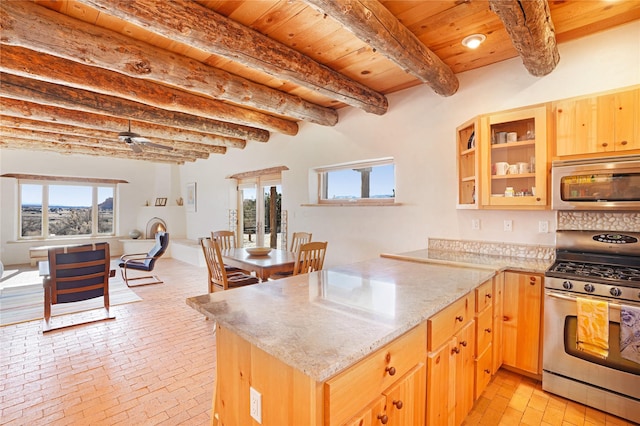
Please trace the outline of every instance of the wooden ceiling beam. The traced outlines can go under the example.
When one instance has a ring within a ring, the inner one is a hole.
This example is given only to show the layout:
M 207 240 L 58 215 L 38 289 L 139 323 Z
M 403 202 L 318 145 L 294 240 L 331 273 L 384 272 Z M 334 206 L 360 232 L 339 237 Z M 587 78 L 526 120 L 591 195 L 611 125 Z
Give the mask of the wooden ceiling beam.
M 85 147 L 97 148 L 109 150 L 116 152 L 127 152 L 132 150 L 126 143 L 117 140 L 92 138 L 79 135 L 67 135 L 23 129 L 11 129 L 0 127 L 0 137 L 5 138 L 22 139 L 32 141 L 54 142 Z M 144 152 L 152 154 L 163 155 L 169 158 L 182 158 L 205 159 L 209 157 L 209 153 L 190 149 L 172 149 L 171 151 L 147 145 L 141 145 Z
M 337 111 L 306 101 L 299 97 L 251 81 L 219 69 L 106 29 L 100 28 L 30 2 L 0 2 L 0 21 L 2 25 L 1 44 L 19 46 L 87 65 L 103 68 L 132 77 L 153 81 L 177 88 L 188 88 L 191 92 L 291 118 L 328 126 L 334 126 L 338 120 Z
M 121 132 L 128 129 L 129 120 L 121 118 L 91 113 L 30 102 L 0 97 L 0 109 L 5 117 L 23 118 L 38 121 L 43 125 L 50 124 L 62 124 L 83 129 Z M 132 130 L 150 138 L 164 138 L 172 140 L 233 148 L 244 149 L 246 145 L 246 140 L 223 136 L 186 130 L 138 121 L 131 120 Z
M 458 90 L 459 82 L 452 70 L 434 53 L 429 49 L 388 10 L 376 0 L 303 0 L 337 21 L 376 50 L 403 69 L 415 76 L 428 85 L 437 93 L 443 96 L 451 96 Z
M 5 149 L 12 149 L 50 151 L 61 154 L 71 155 L 75 154 L 84 155 L 127 159 L 176 164 L 182 165 L 187 161 L 192 162 L 196 160 L 195 158 L 174 157 L 163 154 L 157 154 L 146 152 L 140 153 L 136 153 L 131 150 L 127 151 L 116 151 L 111 149 L 98 147 L 89 147 L 66 143 L 47 141 L 33 141 L 25 139 L 5 137 L 0 140 L 0 148 Z
M 57 135 L 98 139 L 98 140 L 111 141 L 122 144 L 118 139 L 118 132 L 113 132 L 91 129 L 77 127 L 63 124 L 43 122 L 21 118 L 0 115 L 0 130 L 10 134 L 9 135 L 18 137 L 17 132 L 21 130 L 37 132 L 43 135 L 53 134 Z M 206 144 L 179 141 L 157 138 L 152 138 L 151 142 L 171 147 L 177 150 L 181 150 L 194 151 L 208 153 L 222 154 L 226 153 L 226 148 L 222 146 L 217 146 Z
M 556 42 L 555 31 L 547 0 L 489 0 L 490 8 L 502 21 L 513 44 L 523 61 L 525 67 L 531 75 L 540 77 L 548 74 L 554 70 L 560 58 Z
M 298 133 L 297 123 L 219 101 L 207 98 L 141 79 L 128 77 L 118 73 L 94 67 L 85 66 L 69 60 L 15 46 L 3 46 L 0 61 L 0 70 L 9 73 L 33 79 L 72 87 L 139 102 L 155 107 L 222 121 L 259 128 L 292 136 Z
M 192 1 L 184 0 L 174 0 L 168 8 L 165 0 L 144 0 L 115 2 L 111 0 L 76 0 L 77 2 L 132 24 L 140 26 L 153 33 L 196 48 L 208 53 L 224 57 L 251 68 L 259 70 L 280 79 L 288 80 L 333 99 L 378 115 L 385 114 L 389 106 L 385 96 L 319 63 L 305 55 L 256 31 L 242 25 Z
M 75 89 L 0 72 L 0 96 L 15 99 L 88 112 L 129 118 L 174 127 L 182 127 L 197 131 L 204 131 L 232 137 L 262 142 L 267 142 L 270 134 L 265 130 L 213 120 L 178 112 L 165 110 L 112 96 L 104 95 L 80 89 Z

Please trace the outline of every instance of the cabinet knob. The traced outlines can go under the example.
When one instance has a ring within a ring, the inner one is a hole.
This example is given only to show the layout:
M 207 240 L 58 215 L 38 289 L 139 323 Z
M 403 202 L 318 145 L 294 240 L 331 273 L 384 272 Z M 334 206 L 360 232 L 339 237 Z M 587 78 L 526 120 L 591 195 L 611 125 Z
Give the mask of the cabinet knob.
M 460 344 L 461 346 L 466 347 L 467 345 L 467 341 L 461 341 Z
M 536 278 L 534 277 L 530 277 L 530 285 L 535 285 L 536 283 Z
M 379 415 L 381 414 L 377 415 L 377 419 L 380 420 L 380 423 L 385 424 L 387 424 L 388 420 L 388 416 L 385 414 Z
M 491 373 L 489 369 L 485 369 L 484 371 L 486 374 L 490 374 Z
M 509 321 L 509 317 L 507 316 L 503 316 L 503 321 Z
M 540 202 L 538 201 L 541 201 L 541 199 L 542 198 L 538 197 L 537 196 L 536 201 Z
M 607 147 L 608 145 L 608 143 L 604 142 L 606 143 L 602 143 L 603 148 L 604 147 Z
M 622 140 L 624 141 L 621 141 L 621 145 L 627 145 L 628 142 L 626 140 Z
M 491 333 L 492 332 L 491 328 L 486 328 L 484 331 L 488 333 Z
M 385 372 L 387 372 L 390 376 L 394 376 L 396 374 L 396 370 L 395 367 L 386 367 Z
M 403 402 L 400 400 L 395 400 L 391 403 L 398 409 L 402 409 L 403 407 Z
M 491 299 L 492 297 L 493 296 L 489 293 L 487 293 L 486 295 L 485 293 L 485 298 Z
M 463 316 L 459 315 L 461 316 L 457 316 L 455 317 L 456 321 L 462 322 L 464 320 Z
M 456 354 L 460 353 L 460 349 L 458 347 L 454 347 L 453 349 L 452 347 L 451 354 Z

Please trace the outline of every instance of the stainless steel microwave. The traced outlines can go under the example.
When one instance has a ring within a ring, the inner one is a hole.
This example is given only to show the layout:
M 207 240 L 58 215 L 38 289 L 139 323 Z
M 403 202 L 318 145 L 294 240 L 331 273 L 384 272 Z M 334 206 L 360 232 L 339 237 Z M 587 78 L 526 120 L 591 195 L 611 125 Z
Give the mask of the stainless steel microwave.
M 552 166 L 552 210 L 640 210 L 640 155 L 629 156 L 565 161 L 553 161 Z

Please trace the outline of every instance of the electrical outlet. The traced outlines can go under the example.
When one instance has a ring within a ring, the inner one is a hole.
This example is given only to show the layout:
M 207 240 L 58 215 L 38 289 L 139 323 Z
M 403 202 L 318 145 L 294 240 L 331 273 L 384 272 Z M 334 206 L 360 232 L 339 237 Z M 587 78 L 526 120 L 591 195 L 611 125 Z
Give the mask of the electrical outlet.
M 472 231 L 473 230 L 480 230 L 480 219 L 472 219 L 471 224 Z
M 261 394 L 257 390 L 250 386 L 250 416 L 260 424 L 262 420 L 261 415 L 262 408 L 261 407 Z
M 547 221 L 539 221 L 539 233 L 548 233 L 549 231 L 549 222 Z
M 511 220 L 504 220 L 504 231 L 511 232 L 513 229 L 513 221 Z

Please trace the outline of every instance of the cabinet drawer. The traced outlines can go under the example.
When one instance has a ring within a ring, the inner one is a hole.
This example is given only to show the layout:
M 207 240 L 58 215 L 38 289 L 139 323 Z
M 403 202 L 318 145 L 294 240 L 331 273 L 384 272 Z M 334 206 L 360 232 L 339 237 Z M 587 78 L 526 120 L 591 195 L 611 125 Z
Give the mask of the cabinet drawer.
M 490 346 L 476 359 L 475 364 L 475 377 L 474 400 L 477 400 L 484 390 L 490 381 L 492 376 L 491 367 L 492 369 L 492 347 Z
M 492 309 L 489 308 L 477 315 L 476 326 L 476 336 L 477 340 L 476 349 L 476 356 L 484 352 L 488 346 L 492 343 L 493 333 L 493 322 Z
M 489 280 L 484 283 L 475 289 L 476 304 L 475 305 L 476 312 L 480 312 L 482 311 L 492 304 L 493 298 L 493 280 Z
M 417 365 L 426 359 L 426 325 L 422 323 L 413 329 L 326 382 L 324 386 L 325 406 L 325 420 L 330 425 L 341 424 L 359 412 L 387 388 Z
M 449 306 L 428 319 L 427 323 L 428 327 L 427 336 L 429 352 L 434 351 L 448 340 L 473 318 L 474 302 L 474 293 L 468 293 L 468 294 L 454 302 Z

